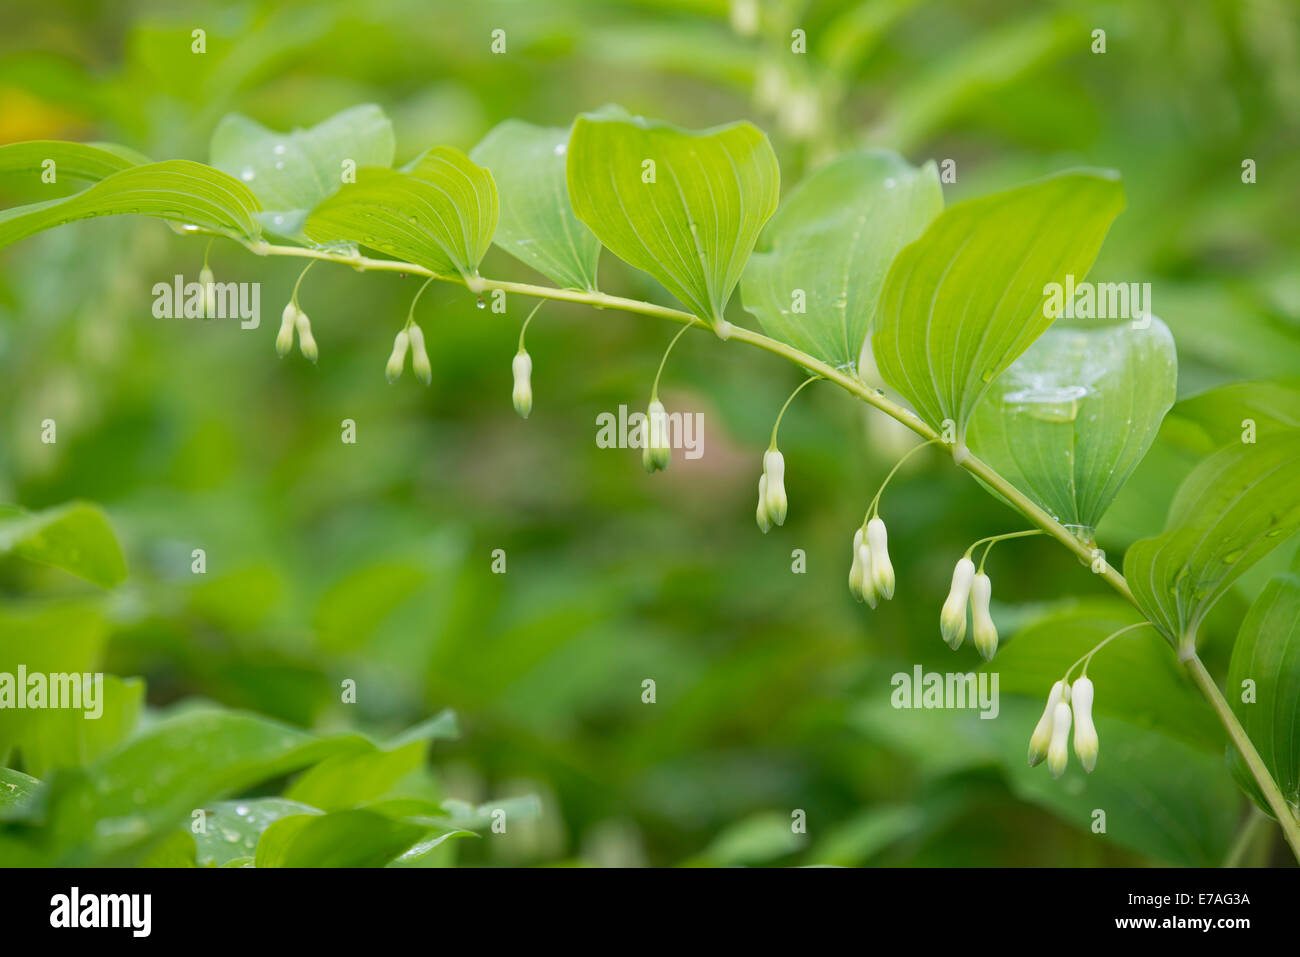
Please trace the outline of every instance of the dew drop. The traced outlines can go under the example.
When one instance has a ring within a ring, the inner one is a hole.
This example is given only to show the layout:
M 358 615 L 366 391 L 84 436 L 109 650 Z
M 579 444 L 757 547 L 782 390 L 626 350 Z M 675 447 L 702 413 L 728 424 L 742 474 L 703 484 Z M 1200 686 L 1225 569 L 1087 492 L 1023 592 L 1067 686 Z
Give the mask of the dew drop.
M 482 297 L 478 297 L 476 301 L 476 308 L 481 309 L 486 309 L 486 303 Z

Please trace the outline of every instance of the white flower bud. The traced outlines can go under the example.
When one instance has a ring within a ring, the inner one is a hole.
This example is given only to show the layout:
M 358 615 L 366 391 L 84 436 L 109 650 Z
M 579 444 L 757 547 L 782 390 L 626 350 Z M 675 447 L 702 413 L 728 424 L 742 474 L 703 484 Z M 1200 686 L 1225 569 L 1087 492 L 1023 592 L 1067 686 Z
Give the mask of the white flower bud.
M 768 533 L 772 527 L 766 503 L 767 481 L 767 475 L 765 471 L 760 477 L 758 487 L 758 501 L 756 513 L 756 520 L 759 527 L 764 534 Z
M 865 570 L 862 563 L 860 551 L 864 541 L 864 531 L 860 526 L 854 533 L 852 548 L 852 563 L 849 575 L 849 587 L 852 594 L 858 602 L 863 602 L 865 599 L 863 591 Z
M 887 549 L 887 532 L 885 524 L 879 517 L 873 517 L 868 523 L 866 530 L 871 558 L 870 573 L 877 591 L 886 600 L 892 599 L 895 588 L 895 576 Z
M 297 308 L 291 301 L 285 308 L 282 314 L 282 322 L 276 338 L 276 352 L 282 359 L 292 350 L 294 341 L 294 332 L 297 313 Z
M 217 311 L 216 304 L 216 291 L 214 283 L 214 275 L 209 267 L 205 265 L 201 270 L 199 276 L 199 282 L 203 289 L 204 317 L 209 319 L 216 318 Z
M 1071 706 L 1063 701 L 1056 705 L 1052 722 L 1052 734 L 1047 756 L 1047 764 L 1053 778 L 1058 778 L 1063 774 L 1068 762 L 1068 743 L 1071 724 Z
M 318 361 L 318 348 L 311 331 L 310 322 L 306 313 L 299 310 L 295 320 L 295 326 L 297 331 L 300 351 L 304 357 L 314 364 Z
M 386 366 L 385 374 L 387 381 L 391 384 L 396 382 L 400 377 L 404 369 L 405 359 L 409 343 L 409 337 L 407 332 L 404 328 L 395 336 L 393 348 Z
M 788 509 L 788 503 L 784 483 L 784 455 L 778 450 L 768 450 L 764 456 L 764 470 L 768 478 L 766 490 L 766 504 L 771 521 L 778 526 L 783 525 Z
M 863 542 L 858 549 L 859 560 L 862 570 L 862 599 L 870 608 L 875 609 L 878 603 L 878 595 L 875 583 L 870 571 L 872 564 L 871 551 L 868 543 Z
M 408 330 L 411 349 L 413 373 L 427 386 L 431 384 L 432 372 L 430 361 L 425 347 L 425 343 L 422 331 L 418 325 L 411 323 Z
M 1028 763 L 1032 767 L 1040 763 L 1046 755 L 1052 737 L 1053 721 L 1056 705 L 1068 699 L 1068 686 L 1063 680 L 1059 680 L 1052 686 L 1046 706 L 1031 736 L 1028 754 Z
M 963 557 L 955 566 L 949 594 L 943 605 L 940 618 L 941 632 L 944 641 L 954 650 L 960 647 L 965 637 L 966 629 L 966 609 L 975 570 L 974 564 L 969 558 Z
M 1092 682 L 1085 675 L 1075 681 L 1071 689 L 1071 705 L 1073 712 L 1075 730 L 1073 740 L 1074 750 L 1085 770 L 1090 773 L 1095 768 L 1099 747 L 1099 740 L 1091 715 L 1094 690 Z
M 521 349 L 512 360 L 513 384 L 512 400 L 515 410 L 522 418 L 527 419 L 531 411 L 533 403 L 533 397 L 531 385 L 531 376 L 532 366 L 531 357 L 525 350 Z
M 970 605 L 972 613 L 972 625 L 973 641 L 977 650 L 985 661 L 991 660 L 996 652 L 998 644 L 998 634 L 989 611 L 989 604 L 991 593 L 991 582 L 987 575 L 980 573 L 974 576 L 970 596 Z
M 671 456 L 668 433 L 669 429 L 669 420 L 663 404 L 657 398 L 649 404 L 646 420 L 647 433 L 645 447 L 643 451 L 643 464 L 650 473 L 667 469 Z

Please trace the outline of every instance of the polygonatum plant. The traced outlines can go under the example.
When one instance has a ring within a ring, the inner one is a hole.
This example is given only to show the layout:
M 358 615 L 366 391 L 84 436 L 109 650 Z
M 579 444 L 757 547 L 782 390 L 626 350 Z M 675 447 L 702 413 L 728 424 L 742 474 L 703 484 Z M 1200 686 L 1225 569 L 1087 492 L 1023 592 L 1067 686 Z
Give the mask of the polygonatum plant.
M 808 373 L 798 390 L 822 380 L 912 430 L 922 440 L 902 457 L 939 448 L 1030 526 L 975 541 L 955 563 L 950 593 L 936 608 L 940 638 L 955 650 L 968 638 L 986 661 L 999 651 L 985 561 L 995 544 L 1036 534 L 1055 539 L 1135 610 L 1044 681 L 1045 708 L 1035 728 L 1024 727 L 1030 766 L 1043 761 L 1059 777 L 1073 752 L 1086 772 L 1105 759 L 1107 683 L 1087 676 L 1095 654 L 1132 632 L 1158 633 L 1182 673 L 1208 702 L 1228 739 L 1235 774 L 1300 854 L 1300 793 L 1295 744 L 1300 738 L 1300 639 L 1294 574 L 1272 581 L 1240 628 L 1230 676 L 1255 680 L 1268 705 L 1243 714 L 1229 704 L 1197 652 L 1205 616 L 1241 575 L 1300 528 L 1300 391 L 1279 382 L 1233 385 L 1200 419 L 1206 454 L 1177 490 L 1162 533 L 1131 544 L 1118 570 L 1096 546 L 1096 526 L 1152 444 L 1175 399 L 1177 360 L 1171 330 L 1147 311 L 1118 322 L 1064 322 L 1048 306 L 1055 290 L 1083 283 L 1126 199 L 1118 173 L 1093 169 L 1071 170 L 947 207 L 937 169 L 879 149 L 843 153 L 781 193 L 779 163 L 765 134 L 747 121 L 694 132 L 608 108 L 577 117 L 567 129 L 507 120 L 468 153 L 438 145 L 395 167 L 392 126 L 377 107 L 362 105 L 306 130 L 280 134 L 238 115 L 221 121 L 212 139 L 211 165 L 180 159 L 155 162 L 121 146 L 46 141 L 0 146 L 0 177 L 29 178 L 51 160 L 80 191 L 0 212 L 0 246 L 72 220 L 129 212 L 166 220 L 181 234 L 228 240 L 259 256 L 292 257 L 460 284 L 475 294 L 561 301 L 666 320 L 773 353 Z M 849 590 L 872 609 L 895 593 L 883 497 L 902 460 L 885 478 L 850 535 Z M 791 514 L 778 432 L 785 402 L 763 455 L 756 519 L 764 533 Z M 602 247 L 659 283 L 676 306 L 602 292 L 596 272 Z M 650 392 L 641 459 L 651 473 L 669 467 L 668 412 L 658 395 L 666 351 Z M 391 383 L 401 377 L 409 353 L 415 374 L 427 384 L 432 371 L 413 301 L 384 372 Z M 319 349 L 295 288 L 275 342 L 282 357 L 297 345 L 313 362 Z M 533 409 L 532 364 L 523 335 L 537 308 L 523 322 L 513 363 L 515 409 L 526 418 Z M 485 277 L 479 267 L 493 243 L 553 285 Z M 348 822 L 296 818 L 283 839 L 318 848 Z M 23 547 L 22 522 L 0 523 L 0 549 Z M 205 295 L 218 284 L 204 263 Z M 736 298 L 760 329 L 744 325 Z M 1248 439 L 1233 423 L 1251 421 Z

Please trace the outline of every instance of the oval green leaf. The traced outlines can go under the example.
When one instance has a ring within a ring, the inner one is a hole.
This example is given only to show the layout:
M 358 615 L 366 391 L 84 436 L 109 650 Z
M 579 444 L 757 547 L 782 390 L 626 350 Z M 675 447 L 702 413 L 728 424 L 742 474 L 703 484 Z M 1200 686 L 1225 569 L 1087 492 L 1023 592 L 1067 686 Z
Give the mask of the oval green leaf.
M 52 227 L 87 218 L 125 214 L 145 215 L 246 241 L 259 237 L 261 228 L 254 215 L 261 209 L 256 197 L 241 182 L 214 168 L 186 160 L 173 160 L 136 166 L 116 172 L 83 191 L 64 198 L 16 207 L 0 212 L 0 248 Z
M 1172 644 L 1193 640 L 1203 617 L 1241 574 L 1300 527 L 1300 430 L 1272 432 L 1263 442 L 1230 444 L 1207 458 L 1185 479 L 1172 501 L 1164 534 L 1134 542 L 1125 555 L 1123 571 L 1139 607 Z
M 956 205 L 942 212 L 919 239 L 899 253 L 885 280 L 871 341 L 880 374 L 937 431 L 947 419 L 955 422 L 957 443 L 964 443 L 966 427 L 975 406 L 994 380 L 1050 326 L 1053 320 L 1044 308 L 1049 283 L 1063 283 L 1068 274 L 1080 281 L 1089 270 L 1110 225 L 1124 206 L 1123 190 L 1116 175 L 1098 170 L 1063 173 L 1014 189 Z
M 296 129 L 287 133 L 273 131 L 240 114 L 228 114 L 217 125 L 210 143 L 210 164 L 243 181 L 259 199 L 265 211 L 258 216 L 266 230 L 282 236 L 298 237 L 308 212 L 344 186 L 345 166 L 354 172 L 361 167 L 391 167 L 395 146 L 392 124 L 379 106 L 368 104 L 351 107 L 308 129 Z
M 478 265 L 489 248 L 499 215 L 498 195 L 492 175 L 455 148 L 437 147 L 427 152 L 405 171 L 377 168 L 359 170 L 356 184 L 348 185 L 315 209 L 303 229 L 308 238 L 319 243 L 355 243 L 428 268 L 439 275 L 459 274 L 467 280 L 477 277 Z
M 893 152 L 872 150 L 845 154 L 815 172 L 791 192 L 763 231 L 759 250 L 750 259 L 741 282 L 744 305 L 770 335 L 839 367 L 855 365 L 875 312 L 883 280 L 899 250 L 919 236 L 943 208 L 942 190 L 933 162 L 918 169 Z
M 469 154 L 473 160 L 491 171 L 501 196 L 501 217 L 493 240 L 500 248 L 538 271 L 562 287 L 595 291 L 600 246 L 594 234 L 573 213 L 566 180 L 566 160 L 570 129 L 537 126 L 518 120 L 507 120 L 495 126 Z
M 983 459 L 1065 525 L 1077 526 L 1088 536 L 1155 439 L 1164 416 L 1175 400 L 1177 369 L 1173 338 L 1165 324 L 1153 316 L 1146 325 L 1131 324 L 1090 329 L 1051 328 L 1010 366 L 976 408 L 969 433 L 969 446 Z
M 779 193 L 779 165 L 767 137 L 751 124 L 742 122 L 699 132 L 689 131 L 618 112 L 607 111 L 578 117 L 570 138 L 566 176 L 574 211 L 603 244 L 623 260 L 653 276 L 696 315 L 716 326 L 722 321 L 725 308 L 763 226 L 776 209 Z
M 1291 807 L 1300 807 L 1300 578 L 1292 574 L 1272 579 L 1250 608 L 1234 644 L 1227 683 L 1229 703 Z M 1237 749 L 1228 749 L 1234 776 L 1266 813 L 1272 814 Z M 1249 701 L 1243 701 L 1241 691 L 1249 680 L 1254 693 Z

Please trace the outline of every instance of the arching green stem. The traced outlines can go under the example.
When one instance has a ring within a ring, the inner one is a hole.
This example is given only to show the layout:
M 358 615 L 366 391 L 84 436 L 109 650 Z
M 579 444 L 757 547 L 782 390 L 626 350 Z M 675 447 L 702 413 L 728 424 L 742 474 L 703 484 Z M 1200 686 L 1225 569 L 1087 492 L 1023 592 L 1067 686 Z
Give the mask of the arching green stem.
M 404 328 L 408 328 L 414 323 L 414 312 L 420 298 L 427 287 L 433 282 L 435 277 L 431 276 L 422 284 L 413 298 L 409 309 Z
M 652 402 L 658 400 L 658 389 L 661 377 L 668 358 L 673 348 L 682 336 L 696 321 L 692 317 L 692 322 L 687 324 L 673 337 L 664 353 L 660 363 L 652 386 L 651 399 Z
M 530 312 L 522 325 L 519 337 L 518 352 L 522 354 L 525 350 L 525 334 L 529 324 L 545 302 L 545 300 L 539 300 Z
M 1127 633 L 1143 627 L 1154 627 L 1150 621 L 1143 621 L 1122 628 L 1112 633 L 1097 644 L 1090 650 L 1074 662 L 1065 672 L 1064 679 L 1068 685 L 1070 679 L 1070 675 L 1075 668 L 1082 664 L 1080 675 L 1085 676 L 1092 657 L 1102 648 L 1115 639 Z
M 905 462 L 920 450 L 940 441 L 939 437 L 933 437 L 915 446 L 902 455 L 884 479 L 870 503 L 866 512 L 863 522 L 864 529 L 872 517 L 878 514 L 878 505 L 883 493 L 891 480 Z
M 820 374 L 814 374 L 794 389 L 783 405 L 773 425 L 769 447 L 769 451 L 775 450 L 777 446 L 777 437 L 779 428 L 784 415 L 795 397 L 807 386 L 823 378 Z

